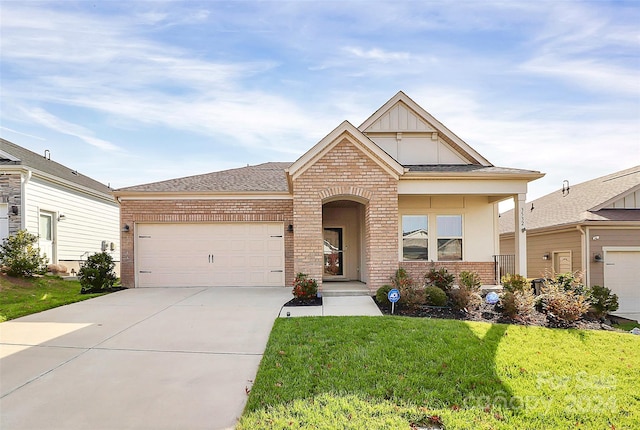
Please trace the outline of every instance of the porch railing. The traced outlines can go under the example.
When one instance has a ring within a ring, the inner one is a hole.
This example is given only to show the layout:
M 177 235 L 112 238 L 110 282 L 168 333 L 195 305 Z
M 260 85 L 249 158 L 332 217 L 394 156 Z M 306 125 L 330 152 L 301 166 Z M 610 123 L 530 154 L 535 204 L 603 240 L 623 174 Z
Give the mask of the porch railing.
M 515 274 L 515 255 L 494 255 L 495 279 L 496 285 L 501 285 L 501 279 L 504 275 L 509 274 Z

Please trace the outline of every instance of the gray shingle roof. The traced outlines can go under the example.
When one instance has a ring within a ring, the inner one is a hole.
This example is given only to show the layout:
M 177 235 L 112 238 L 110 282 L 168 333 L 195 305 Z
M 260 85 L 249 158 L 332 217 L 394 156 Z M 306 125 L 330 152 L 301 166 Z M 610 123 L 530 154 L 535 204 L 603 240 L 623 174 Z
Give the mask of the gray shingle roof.
M 262 164 L 192 176 L 139 185 L 118 189 L 119 192 L 287 192 L 289 188 L 285 170 L 292 164 L 288 162 L 270 162 Z
M 518 175 L 525 174 L 540 174 L 540 172 L 528 170 L 491 166 L 473 165 L 407 165 L 403 167 L 409 168 L 409 172 L 434 173 L 447 173 L 454 174 L 458 173 L 467 174 L 485 174 L 489 175 L 504 174 L 514 174 Z
M 570 186 L 569 192 L 563 195 L 561 189 L 526 204 L 526 228 L 530 230 L 589 221 L 640 221 L 640 209 L 607 209 L 595 210 L 599 206 L 640 186 L 640 165 L 585 182 Z M 500 216 L 500 233 L 514 232 L 513 219 L 513 209 Z M 530 211 L 531 203 L 534 207 L 534 211 Z
M 91 178 L 52 160 L 45 158 L 43 154 L 37 154 L 7 140 L 0 138 L 0 170 L 2 166 L 15 165 L 24 166 L 53 176 L 98 192 L 110 195 L 111 189 L 105 185 Z

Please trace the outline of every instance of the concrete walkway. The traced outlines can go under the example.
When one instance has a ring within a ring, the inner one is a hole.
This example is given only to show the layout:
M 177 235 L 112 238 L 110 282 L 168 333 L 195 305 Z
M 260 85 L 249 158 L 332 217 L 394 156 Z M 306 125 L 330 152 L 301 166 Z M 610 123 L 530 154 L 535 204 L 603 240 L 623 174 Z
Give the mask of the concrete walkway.
M 317 315 L 381 315 L 370 297 L 325 297 L 323 307 L 281 307 L 292 298 L 290 288 L 217 288 L 155 288 L 127 290 L 43 312 L 0 324 L 0 426 L 3 430 L 22 429 L 231 429 L 242 412 L 273 324 L 282 308 L 284 317 L 289 309 L 293 317 L 307 313 Z
M 323 306 L 311 306 L 283 307 L 280 313 L 280 317 L 326 316 L 382 316 L 381 311 L 370 296 L 341 296 L 337 297 L 323 297 Z

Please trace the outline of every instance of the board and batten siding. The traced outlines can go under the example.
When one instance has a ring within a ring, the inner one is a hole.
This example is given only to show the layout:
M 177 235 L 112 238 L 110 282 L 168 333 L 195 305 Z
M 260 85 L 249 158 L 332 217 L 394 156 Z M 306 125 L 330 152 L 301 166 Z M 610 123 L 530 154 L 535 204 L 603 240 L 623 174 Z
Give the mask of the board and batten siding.
M 605 262 L 594 262 L 595 254 L 604 255 L 603 251 L 603 247 L 632 247 L 640 245 L 640 227 L 628 228 L 593 228 L 589 227 L 588 236 L 590 240 L 589 248 L 590 260 L 589 266 L 590 268 L 590 277 L 589 282 L 590 286 L 597 285 L 604 286 L 604 266 Z
M 40 211 L 46 211 L 54 214 L 54 234 L 56 238 L 57 258 L 58 262 L 85 260 L 88 255 L 101 251 L 102 241 L 114 244 L 115 250 L 108 250 L 116 262 L 120 260 L 119 207 L 116 202 L 83 193 L 79 191 L 46 181 L 40 178 L 34 177 L 26 185 L 26 198 L 27 202 L 26 225 L 27 230 L 34 234 L 39 234 L 39 217 Z M 65 214 L 64 219 L 58 221 L 57 217 L 61 214 Z

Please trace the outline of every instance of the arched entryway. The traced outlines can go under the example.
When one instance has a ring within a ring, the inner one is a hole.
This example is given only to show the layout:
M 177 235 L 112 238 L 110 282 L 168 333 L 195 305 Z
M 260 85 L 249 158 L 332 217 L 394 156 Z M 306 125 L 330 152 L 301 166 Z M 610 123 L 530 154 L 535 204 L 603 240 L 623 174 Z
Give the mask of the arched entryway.
M 366 283 L 368 279 L 366 255 L 366 212 L 367 208 L 365 203 L 352 198 L 337 197 L 323 202 L 322 211 L 323 243 L 323 282 L 340 281 L 358 281 Z

